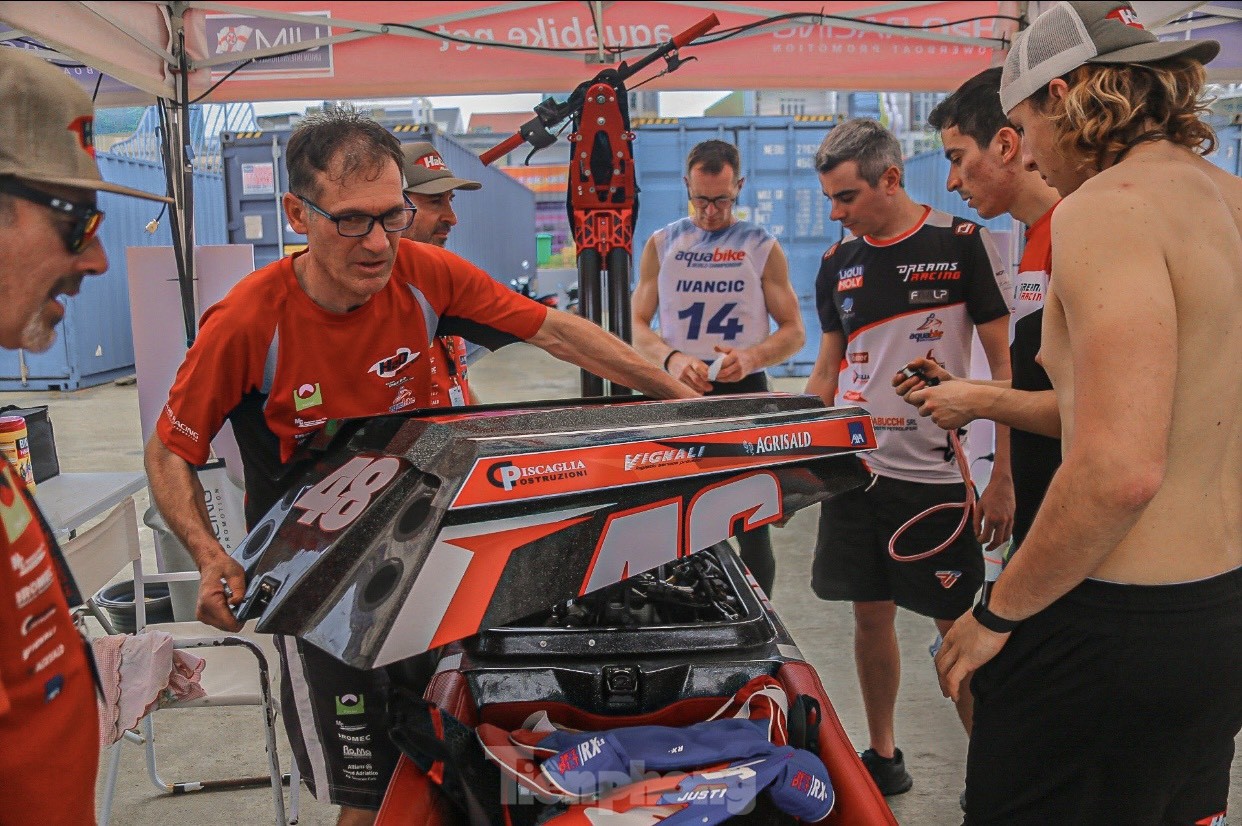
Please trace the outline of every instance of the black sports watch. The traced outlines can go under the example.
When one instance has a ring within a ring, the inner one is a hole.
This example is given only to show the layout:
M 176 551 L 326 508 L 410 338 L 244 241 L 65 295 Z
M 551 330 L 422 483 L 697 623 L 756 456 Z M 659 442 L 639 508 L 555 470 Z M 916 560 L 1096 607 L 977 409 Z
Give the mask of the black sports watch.
M 1021 624 L 1021 620 L 1010 620 L 999 616 L 989 610 L 985 603 L 979 602 L 973 607 L 972 614 L 977 621 L 985 628 L 996 633 L 1010 633 Z

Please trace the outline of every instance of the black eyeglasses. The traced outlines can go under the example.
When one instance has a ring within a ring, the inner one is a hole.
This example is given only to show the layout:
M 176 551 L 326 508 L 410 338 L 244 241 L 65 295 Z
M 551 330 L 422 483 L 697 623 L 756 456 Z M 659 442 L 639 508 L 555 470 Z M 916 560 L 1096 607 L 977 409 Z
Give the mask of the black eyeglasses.
M 73 223 L 69 228 L 68 233 L 61 235 L 70 254 L 79 254 L 89 245 L 97 233 L 105 214 L 93 205 L 78 204 L 25 185 L 15 178 L 0 178 L 0 191 L 53 210 L 63 216 L 73 219 Z
M 417 210 L 408 197 L 404 196 L 405 207 L 397 208 L 378 216 L 359 214 L 336 216 L 329 213 L 304 196 L 297 196 L 312 210 L 335 223 L 339 234 L 344 237 L 363 237 L 369 235 L 378 220 L 386 233 L 400 233 L 412 225 Z
M 712 198 L 701 196 L 693 196 L 687 188 L 687 194 L 692 204 L 699 210 L 706 210 L 709 206 L 714 207 L 718 210 L 723 210 L 733 205 L 737 201 L 737 196 L 720 196 Z

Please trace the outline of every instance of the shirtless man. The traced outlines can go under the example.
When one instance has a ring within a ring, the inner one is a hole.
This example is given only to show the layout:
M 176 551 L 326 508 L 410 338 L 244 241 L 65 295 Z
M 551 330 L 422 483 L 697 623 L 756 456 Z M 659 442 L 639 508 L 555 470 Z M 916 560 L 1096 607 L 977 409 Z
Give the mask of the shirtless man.
M 1208 41 L 1160 42 L 1143 28 L 1128 4 L 1063 1 L 1017 36 L 1005 67 L 1000 96 L 1028 159 L 1065 198 L 1053 216 L 1053 281 L 1046 305 L 1041 359 L 1057 392 L 1065 455 L 1022 549 L 996 583 L 989 604 L 958 620 L 937 658 L 943 692 L 956 698 L 974 672 L 975 724 L 968 758 L 966 823 L 1224 824 L 1234 739 L 1242 726 L 1242 384 L 1233 372 L 1242 359 L 1242 183 L 1199 156 L 1214 144 L 1213 131 L 1198 118 L 1206 63 L 1219 49 Z

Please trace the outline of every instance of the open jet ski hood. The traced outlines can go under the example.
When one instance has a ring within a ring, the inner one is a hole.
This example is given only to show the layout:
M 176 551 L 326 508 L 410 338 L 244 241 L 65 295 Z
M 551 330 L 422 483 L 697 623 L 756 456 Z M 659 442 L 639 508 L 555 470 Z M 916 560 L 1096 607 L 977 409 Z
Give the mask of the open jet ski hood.
M 867 475 L 856 453 L 876 447 L 870 417 L 860 408 L 826 408 L 816 396 L 764 393 L 679 401 L 582 400 L 487 407 L 440 415 L 399 415 L 349 420 L 311 446 L 318 460 L 233 552 L 247 572 L 248 590 L 237 614 L 243 619 L 259 618 L 258 631 L 297 635 L 357 668 L 375 668 L 515 620 L 702 549 L 864 483 Z

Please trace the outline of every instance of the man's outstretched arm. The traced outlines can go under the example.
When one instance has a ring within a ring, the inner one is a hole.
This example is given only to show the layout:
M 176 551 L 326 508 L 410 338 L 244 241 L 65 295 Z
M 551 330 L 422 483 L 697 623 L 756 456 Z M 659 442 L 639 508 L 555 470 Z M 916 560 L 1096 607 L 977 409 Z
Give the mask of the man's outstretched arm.
M 701 394 L 673 378 L 620 339 L 581 317 L 550 308 L 538 333 L 527 341 L 559 359 L 574 364 L 592 373 L 655 398 L 668 399 L 697 397 Z

